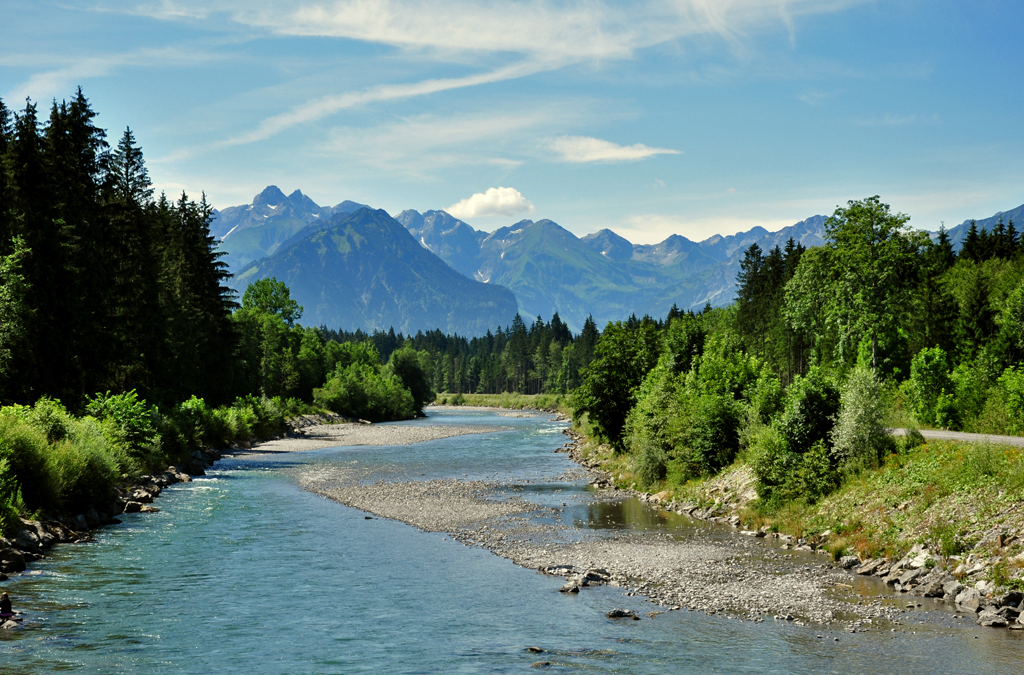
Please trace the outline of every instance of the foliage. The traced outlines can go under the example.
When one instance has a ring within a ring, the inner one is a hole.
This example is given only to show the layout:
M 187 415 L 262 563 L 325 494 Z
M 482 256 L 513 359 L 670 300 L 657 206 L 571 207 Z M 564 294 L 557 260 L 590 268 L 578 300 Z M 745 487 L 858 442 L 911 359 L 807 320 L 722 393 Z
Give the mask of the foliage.
M 323 387 L 314 390 L 314 399 L 317 405 L 349 417 L 376 422 L 392 420 L 411 419 L 415 414 L 414 401 L 410 391 L 403 386 L 401 380 L 390 370 L 355 362 L 347 366 L 339 365 L 335 373 Z
M 623 449 L 623 436 L 627 416 L 636 401 L 636 392 L 647 374 L 657 363 L 660 351 L 660 337 L 658 329 L 652 321 L 646 320 L 638 323 L 610 322 L 598 341 L 595 351 L 596 358 L 585 371 L 583 383 L 575 393 L 574 402 L 575 419 L 584 414 L 588 415 L 600 434 L 619 450 Z
M 877 465 L 887 451 L 892 449 L 892 441 L 885 423 L 888 411 L 886 397 L 880 384 L 872 371 L 867 368 L 857 368 L 851 372 L 842 389 L 838 415 L 830 436 L 833 457 L 837 465 L 847 470 Z
M 787 390 L 785 407 L 775 423 L 789 451 L 801 454 L 808 450 L 818 441 L 828 441 L 840 407 L 840 393 L 828 377 L 819 369 L 815 369 L 805 377 L 797 377 Z
M 243 295 L 241 308 L 254 310 L 279 316 L 289 328 L 302 316 L 303 308 L 294 300 L 290 296 L 290 291 L 283 281 L 279 281 L 274 277 L 258 279 L 250 283 Z
M 140 455 L 157 439 L 157 431 L 154 424 L 156 410 L 148 406 L 145 400 L 139 398 L 135 390 L 120 394 L 112 394 L 108 391 L 87 399 L 86 413 L 101 420 L 109 420 L 116 433 L 117 440 L 125 445 L 134 455 Z
M 416 413 L 421 414 L 425 405 L 434 399 L 436 395 L 431 386 L 431 361 L 429 353 L 425 351 L 418 352 L 409 346 L 405 346 L 392 353 L 388 361 L 387 369 L 397 377 L 404 388 L 408 390 L 412 396 L 413 408 Z

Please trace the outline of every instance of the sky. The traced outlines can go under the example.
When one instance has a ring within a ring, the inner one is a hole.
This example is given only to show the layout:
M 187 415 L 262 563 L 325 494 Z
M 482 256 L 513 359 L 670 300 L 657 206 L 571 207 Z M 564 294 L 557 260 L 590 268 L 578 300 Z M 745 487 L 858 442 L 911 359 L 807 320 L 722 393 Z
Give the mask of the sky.
M 635 243 L 655 243 L 674 233 L 696 240 L 762 226 L 772 231 L 876 193 L 919 228 L 933 230 L 1024 204 L 1024 49 L 1020 49 L 1024 4 L 1018 0 L 659 0 L 608 1 L 204 0 L 0 0 L 0 99 L 18 111 L 29 97 L 44 109 L 82 87 L 113 143 L 130 126 L 158 190 L 206 196 L 218 208 L 250 202 L 266 185 L 301 191 L 323 206 L 348 199 L 397 213 L 405 209 L 442 209 L 488 232 L 519 220 L 548 218 L 580 236 L 608 227 Z

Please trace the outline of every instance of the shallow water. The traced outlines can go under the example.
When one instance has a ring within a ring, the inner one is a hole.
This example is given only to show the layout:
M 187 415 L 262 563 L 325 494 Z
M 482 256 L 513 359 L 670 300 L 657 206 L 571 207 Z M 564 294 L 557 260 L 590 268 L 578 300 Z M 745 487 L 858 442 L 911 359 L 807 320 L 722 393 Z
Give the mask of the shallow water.
M 167 489 L 157 503 L 161 513 L 125 515 L 123 524 L 98 531 L 95 543 L 58 547 L 29 574 L 2 584 L 26 615 L 25 629 L 0 636 L 0 673 L 173 673 L 530 673 L 529 665 L 542 660 L 584 672 L 637 673 L 1006 673 L 1019 671 L 1024 644 L 1017 634 L 989 629 L 949 630 L 950 615 L 918 625 L 908 616 L 906 630 L 898 633 L 847 633 L 673 612 L 635 622 L 610 621 L 603 614 L 615 606 L 647 612 L 656 608 L 613 587 L 590 588 L 574 597 L 557 593 L 562 580 L 522 569 L 481 549 L 465 547 L 442 534 L 420 532 L 403 524 L 374 518 L 296 488 L 295 476 L 310 465 L 343 464 L 402 479 L 447 477 L 525 481 L 522 498 L 565 508 L 564 520 L 592 530 L 659 529 L 689 537 L 696 527 L 685 518 L 660 515 L 635 501 L 592 503 L 583 497 L 584 487 L 555 480 L 572 465 L 565 455 L 551 452 L 565 441 L 560 425 L 546 417 L 508 418 L 486 413 L 444 413 L 411 423 L 504 424 L 511 431 L 450 438 L 411 446 L 338 448 L 304 453 L 222 460 L 203 478 Z M 538 654 L 525 651 L 531 645 L 549 651 Z

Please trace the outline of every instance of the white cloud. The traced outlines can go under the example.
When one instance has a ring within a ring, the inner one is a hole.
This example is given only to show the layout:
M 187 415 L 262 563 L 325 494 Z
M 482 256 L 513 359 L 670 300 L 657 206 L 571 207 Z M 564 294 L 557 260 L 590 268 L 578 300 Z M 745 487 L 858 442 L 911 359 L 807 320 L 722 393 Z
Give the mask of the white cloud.
M 462 200 L 446 209 L 449 214 L 457 218 L 464 219 L 502 215 L 507 216 L 513 216 L 521 213 L 534 211 L 534 205 L 530 202 L 516 189 L 506 187 L 490 188 L 483 193 L 475 193 L 470 197 Z
M 551 141 L 550 146 L 562 161 L 576 163 L 633 161 L 643 159 L 661 154 L 681 154 L 678 150 L 662 148 L 653 148 L 639 143 L 627 146 L 618 145 L 612 142 L 592 137 L 576 136 L 562 136 Z

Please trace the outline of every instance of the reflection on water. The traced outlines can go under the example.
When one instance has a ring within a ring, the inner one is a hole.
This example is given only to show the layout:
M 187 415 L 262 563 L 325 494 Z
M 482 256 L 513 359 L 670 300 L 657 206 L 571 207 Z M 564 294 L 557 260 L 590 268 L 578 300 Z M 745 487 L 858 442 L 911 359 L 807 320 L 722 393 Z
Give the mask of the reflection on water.
M 565 456 L 551 451 L 564 441 L 548 418 L 505 418 L 481 413 L 443 416 L 457 423 L 499 422 L 515 427 L 511 432 L 459 437 L 406 447 L 329 449 L 295 455 L 221 461 L 207 478 L 165 489 L 157 514 L 125 516 L 123 524 L 98 532 L 95 543 L 61 547 L 32 569 L 43 573 L 16 577 L 2 585 L 27 614 L 25 629 L 0 635 L 0 672 L 34 674 L 62 671 L 103 674 L 134 673 L 526 673 L 532 663 L 546 661 L 589 672 L 652 674 L 679 673 L 1016 673 L 1024 653 L 1019 637 L 1005 631 L 972 629 L 952 632 L 933 625 L 897 634 L 848 634 L 674 612 L 635 622 L 611 621 L 603 615 L 614 606 L 646 612 L 651 606 L 612 587 L 589 588 L 573 598 L 557 592 L 562 580 L 519 568 L 480 549 L 462 546 L 441 534 L 420 532 L 401 524 L 365 515 L 296 488 L 292 469 L 313 461 L 408 477 L 468 476 L 528 481 L 517 495 L 564 509 L 562 518 L 582 528 L 690 532 L 695 526 L 682 516 L 652 510 L 637 500 L 589 503 L 584 485 L 566 485 L 553 480 L 570 466 Z

